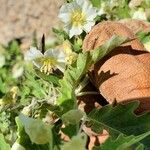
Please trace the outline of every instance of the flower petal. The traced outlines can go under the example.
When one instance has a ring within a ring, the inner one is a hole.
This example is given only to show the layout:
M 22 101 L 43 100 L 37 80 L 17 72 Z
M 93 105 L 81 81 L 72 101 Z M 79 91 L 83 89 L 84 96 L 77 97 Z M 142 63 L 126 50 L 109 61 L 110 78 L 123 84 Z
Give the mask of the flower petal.
M 69 14 L 70 10 L 69 7 L 70 9 L 70 4 L 65 4 L 67 5 L 63 5 L 60 9 L 58 17 L 62 20 L 62 22 L 66 23 L 69 22 L 70 18 L 70 12 Z
M 92 26 L 96 25 L 95 24 L 95 22 L 87 22 L 89 23 L 85 24 L 83 28 L 86 33 L 87 33 L 91 30 Z
M 87 22 L 88 21 L 93 21 L 98 14 L 96 11 L 96 9 L 92 8 L 87 8 L 87 11 L 85 11 L 86 15 Z
M 89 20 L 93 20 L 97 15 L 97 14 L 96 10 L 88 0 L 77 0 L 77 2 L 82 8 L 82 12 L 86 14 L 86 19 Z
M 70 22 L 70 14 L 68 13 L 61 13 L 57 16 L 62 20 L 62 22 L 66 23 Z
M 65 63 L 59 63 L 55 66 L 62 72 L 64 72 L 66 68 L 66 67 Z
M 60 62 L 64 62 L 65 64 L 66 60 L 65 62 L 66 55 L 63 50 L 59 49 L 54 50 L 59 52 L 57 56 L 57 61 Z
M 38 51 L 36 47 L 31 47 L 30 50 L 25 53 L 25 60 L 29 61 L 39 58 L 43 56 L 43 55 L 39 50 Z
M 83 4 L 86 3 L 86 4 L 90 2 L 87 0 L 76 0 L 76 3 L 81 6 L 85 5 Z
M 43 65 L 42 58 L 40 58 L 42 59 L 38 58 L 34 60 L 33 59 L 33 63 L 37 68 L 41 68 Z
M 100 8 L 97 13 L 99 16 L 100 16 L 106 13 L 104 9 L 102 8 Z
M 67 31 L 65 32 L 69 34 L 69 30 L 70 31 L 72 27 L 71 24 L 67 24 L 64 26 L 64 30 Z
M 44 56 L 49 57 L 53 57 L 53 49 L 49 49 L 45 51 Z
M 65 62 L 65 58 L 66 56 L 64 52 L 62 51 L 64 50 L 58 49 L 51 49 L 47 50 L 44 54 L 45 57 L 53 57 L 55 59 L 59 62 Z
M 81 27 L 77 27 L 73 26 L 69 32 L 69 37 L 71 38 L 75 35 L 80 35 L 82 32 L 82 25 Z

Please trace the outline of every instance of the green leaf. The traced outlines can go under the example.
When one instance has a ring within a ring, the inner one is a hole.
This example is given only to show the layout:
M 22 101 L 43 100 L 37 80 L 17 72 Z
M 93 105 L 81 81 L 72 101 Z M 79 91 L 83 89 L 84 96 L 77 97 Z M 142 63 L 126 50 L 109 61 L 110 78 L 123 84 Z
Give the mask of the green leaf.
M 19 118 L 23 125 L 25 129 L 25 132 L 29 135 L 30 139 L 33 143 L 40 144 L 44 144 L 49 143 L 52 138 L 51 131 L 51 126 L 45 124 L 40 120 L 38 120 L 31 118 L 28 117 L 23 115 L 22 113 L 20 116 L 19 114 Z
M 45 90 L 43 88 L 41 82 L 42 84 L 41 80 L 39 80 L 35 79 L 35 76 L 33 72 L 26 71 L 25 74 L 26 79 L 24 84 L 29 87 L 30 87 L 30 90 L 32 90 L 32 94 L 36 97 L 39 98 L 43 98 L 45 95 Z
M 60 29 L 52 28 L 52 30 L 61 41 L 64 41 L 65 39 L 69 39 L 69 37 L 67 33 L 62 29 Z
M 27 145 L 29 145 L 30 141 L 29 137 L 26 133 L 24 129 L 24 127 L 20 119 L 18 118 L 20 117 L 16 117 L 15 120 L 16 120 L 17 128 L 18 139 L 17 140 L 18 143 L 25 147 Z
M 78 134 L 80 135 L 75 136 L 71 139 L 72 140 L 68 142 L 63 145 L 62 144 L 61 150 L 86 150 L 86 135 L 82 134 Z
M 121 134 L 116 138 L 118 139 L 113 140 L 115 139 L 109 138 L 107 139 L 106 142 L 99 147 L 100 150 L 105 150 L 111 148 L 113 150 L 123 150 L 129 148 L 133 145 L 137 143 L 146 137 L 150 135 L 150 130 L 149 132 L 142 134 L 138 136 L 132 136 L 134 135 L 128 136 L 124 136 L 126 135 Z
M 84 115 L 85 113 L 80 110 L 76 110 L 78 109 L 74 110 L 71 110 L 66 113 L 62 115 L 62 119 L 65 125 L 72 124 L 73 125 L 74 124 L 78 124 Z
M 53 135 L 53 139 L 52 137 L 48 144 L 40 145 L 33 143 L 31 141 L 27 133 L 25 132 L 24 125 L 19 118 L 18 116 L 16 119 L 17 126 L 18 128 L 17 127 L 17 132 L 18 136 L 17 143 L 21 144 L 24 147 L 28 149 L 26 150 L 52 150 L 56 149 L 54 150 L 59 150 L 60 140 L 58 135 L 58 131 L 57 134 L 54 128 L 52 128 Z M 36 133 L 37 126 L 36 128 L 34 128 L 32 132 L 35 132 L 36 135 L 37 131 Z M 40 136 L 43 136 L 43 134 L 47 136 L 47 131 L 46 134 L 44 133 L 41 134 L 39 133 Z M 43 128 L 41 128 L 41 133 L 43 130 Z M 37 134 L 36 136 L 38 136 Z M 44 138 L 43 139 L 44 141 Z
M 145 43 L 150 42 L 150 33 L 140 32 L 138 32 L 137 35 L 139 39 L 142 43 Z
M 78 131 L 77 125 L 75 124 L 76 125 L 68 124 L 70 125 L 65 125 L 65 128 L 61 128 L 61 131 L 66 135 L 71 138 L 76 135 L 77 135 Z
M 126 37 L 116 36 L 112 36 L 112 38 L 106 42 L 101 46 L 92 51 L 91 50 L 92 60 L 92 64 L 95 64 L 97 62 L 109 53 L 115 48 L 119 46 L 124 43 L 128 42 L 130 40 Z
M 78 56 L 75 66 L 70 66 L 70 68 L 68 68 L 64 75 L 64 79 L 67 79 L 68 83 L 69 81 L 70 83 L 73 87 L 76 87 L 80 81 L 82 77 L 86 74 L 91 64 L 90 65 L 91 59 L 91 57 L 89 52 L 84 52 L 86 53 L 80 53 Z
M 60 90 L 60 95 L 56 102 L 57 102 L 57 104 L 61 107 L 61 111 L 60 111 L 56 114 L 60 116 L 63 114 L 72 109 L 76 109 L 77 105 L 76 107 L 76 99 L 73 87 L 69 84 L 71 83 L 68 83 L 68 81 L 64 79 L 65 80 L 60 80 L 60 84 L 61 86 L 59 92 Z
M 11 149 L 9 144 L 7 144 L 4 138 L 3 134 L 0 134 L 0 150 L 10 150 Z
M 94 7 L 98 7 L 99 9 L 101 2 L 100 0 L 91 0 L 91 4 L 92 3 Z
M 47 75 L 38 70 L 35 70 L 37 75 L 38 76 L 44 80 L 48 82 L 53 83 L 55 85 L 59 85 L 59 78 L 55 75 Z
M 108 129 L 109 129 L 110 133 L 111 134 L 113 135 L 115 133 L 122 133 L 126 135 L 133 135 L 137 136 L 139 135 L 147 132 L 150 131 L 150 113 L 148 113 L 138 116 L 133 113 L 140 103 L 137 101 L 134 102 L 132 102 L 125 105 L 119 104 L 118 105 L 114 107 L 111 105 L 107 105 L 98 110 L 94 110 L 88 115 L 88 119 L 90 120 L 91 127 L 95 132 L 99 132 L 102 131 L 103 128 Z M 149 140 L 150 140 L 150 136 L 146 138 L 141 142 L 145 145 L 145 146 L 150 147 Z
M 77 134 L 79 131 L 80 122 L 83 117 L 84 115 L 85 117 L 85 113 L 80 110 L 76 109 L 72 110 L 71 110 L 64 114 L 63 114 L 61 118 L 64 124 L 65 124 L 65 128 L 63 128 L 61 129 L 63 133 L 64 133 L 70 137 L 70 138 L 75 135 L 77 135 Z

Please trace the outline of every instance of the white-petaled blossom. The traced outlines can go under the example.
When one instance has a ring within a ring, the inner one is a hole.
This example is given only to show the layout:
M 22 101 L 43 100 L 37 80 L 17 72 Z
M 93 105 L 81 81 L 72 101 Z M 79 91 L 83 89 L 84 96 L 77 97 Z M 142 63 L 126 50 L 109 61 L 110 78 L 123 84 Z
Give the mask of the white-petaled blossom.
M 74 36 L 75 35 L 80 35 L 83 31 L 88 32 L 90 31 L 92 26 L 94 26 L 95 22 L 94 20 L 97 15 L 97 11 L 88 0 L 75 0 L 71 3 L 68 3 L 62 6 L 60 10 L 59 17 L 65 24 L 65 30 L 69 35 L 70 38 Z
M 11 150 L 25 150 L 25 148 L 21 145 L 19 143 L 15 142 L 12 147 Z
M 143 20 L 147 20 L 147 18 L 146 14 L 142 8 L 139 8 L 138 10 L 133 13 L 132 19 L 138 19 Z
M 66 56 L 64 52 L 62 51 L 64 50 L 58 49 L 50 49 L 44 52 L 44 54 L 42 54 L 42 52 L 36 48 L 35 47 L 31 47 L 29 51 L 27 52 L 26 52 L 25 56 L 25 60 L 30 61 L 32 61 L 35 66 L 41 70 L 39 71 L 46 73 L 44 74 L 49 74 L 53 72 L 53 70 L 59 69 L 60 71 L 64 72 L 66 67 L 66 62 L 65 58 Z

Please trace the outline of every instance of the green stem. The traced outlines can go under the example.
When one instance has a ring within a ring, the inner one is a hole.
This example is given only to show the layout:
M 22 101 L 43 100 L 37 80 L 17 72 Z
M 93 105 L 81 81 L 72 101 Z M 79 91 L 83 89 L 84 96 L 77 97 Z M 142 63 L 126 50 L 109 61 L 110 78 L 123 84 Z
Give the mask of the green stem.
M 76 95 L 77 96 L 92 95 L 99 95 L 99 92 L 90 91 L 88 92 L 81 92 Z
M 86 76 L 85 77 L 76 89 L 75 92 L 77 96 L 86 86 L 89 82 L 89 78 L 90 77 Z

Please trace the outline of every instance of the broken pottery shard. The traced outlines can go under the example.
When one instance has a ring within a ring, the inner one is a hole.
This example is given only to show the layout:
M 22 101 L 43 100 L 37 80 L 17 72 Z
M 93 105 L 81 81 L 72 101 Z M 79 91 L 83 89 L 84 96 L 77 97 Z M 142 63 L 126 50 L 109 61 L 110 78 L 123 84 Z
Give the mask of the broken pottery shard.
M 144 32 L 149 33 L 150 31 L 150 23 L 146 21 L 133 19 L 123 19 L 125 20 L 120 20 L 119 22 L 124 24 L 126 26 L 135 34 L 139 32 Z
M 126 36 L 134 40 L 122 45 L 114 50 L 108 55 L 94 65 L 93 76 L 92 78 L 95 85 L 100 91 L 100 92 L 106 99 L 111 104 L 115 99 L 118 103 L 123 102 L 128 102 L 134 100 L 140 100 L 141 104 L 139 110 L 140 111 L 150 110 L 150 57 L 150 53 L 146 52 L 143 46 L 135 36 L 131 30 L 124 25 L 117 22 L 107 21 L 97 24 L 85 38 L 83 46 L 83 50 L 91 50 L 98 47 L 103 44 L 108 40 L 114 35 Z M 107 77 L 104 81 L 101 80 L 106 73 Z

